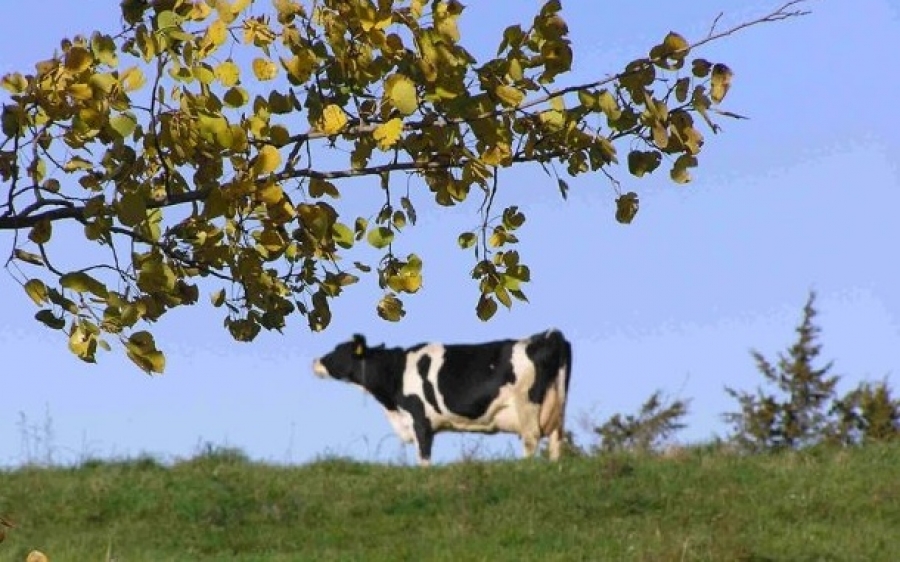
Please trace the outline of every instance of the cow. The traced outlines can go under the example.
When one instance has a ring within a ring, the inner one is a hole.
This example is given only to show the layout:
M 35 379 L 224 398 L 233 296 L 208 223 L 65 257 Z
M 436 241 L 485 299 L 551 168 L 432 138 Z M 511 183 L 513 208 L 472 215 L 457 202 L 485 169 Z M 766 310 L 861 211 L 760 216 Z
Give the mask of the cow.
M 360 387 L 379 402 L 401 441 L 417 445 L 419 466 L 430 466 L 434 434 L 444 431 L 492 433 L 502 432 L 520 435 L 525 458 L 535 455 L 541 438 L 549 437 L 549 458 L 558 461 L 564 434 L 564 416 L 572 363 L 571 345 L 559 330 L 552 329 L 523 339 L 511 339 L 475 344 L 421 344 L 408 348 L 387 348 L 383 345 L 369 347 L 364 336 L 357 334 L 322 357 L 314 360 L 312 370 L 319 377 L 343 381 Z

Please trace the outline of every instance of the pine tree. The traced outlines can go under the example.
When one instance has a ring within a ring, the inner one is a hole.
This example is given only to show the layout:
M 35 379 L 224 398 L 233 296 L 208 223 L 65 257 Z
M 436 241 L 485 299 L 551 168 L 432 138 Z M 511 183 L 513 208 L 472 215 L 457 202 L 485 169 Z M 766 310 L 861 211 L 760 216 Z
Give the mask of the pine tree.
M 735 428 L 731 439 L 746 450 L 754 451 L 767 450 L 796 449 L 821 441 L 831 428 L 831 404 L 835 397 L 835 387 L 840 377 L 829 374 L 833 366 L 833 361 L 819 367 L 815 366 L 821 352 L 821 345 L 818 340 L 821 329 L 816 324 L 815 292 L 811 292 L 803 310 L 803 318 L 796 330 L 798 336 L 796 342 L 784 353 L 779 354 L 777 363 L 773 363 L 755 349 L 751 352 L 757 367 L 770 391 L 759 387 L 755 394 L 726 387 L 726 392 L 740 403 L 741 411 L 728 413 L 722 417 Z

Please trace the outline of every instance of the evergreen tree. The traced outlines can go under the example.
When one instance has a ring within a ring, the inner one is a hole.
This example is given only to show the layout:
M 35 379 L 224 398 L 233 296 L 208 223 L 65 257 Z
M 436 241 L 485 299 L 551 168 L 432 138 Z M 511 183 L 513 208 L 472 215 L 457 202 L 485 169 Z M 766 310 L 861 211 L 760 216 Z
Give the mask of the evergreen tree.
M 802 321 L 796 329 L 797 340 L 785 353 L 781 353 L 774 364 L 755 349 L 751 352 L 768 389 L 758 388 L 755 394 L 726 387 L 726 392 L 740 403 L 741 411 L 724 414 L 724 419 L 733 426 L 732 440 L 746 450 L 754 451 L 767 450 L 795 449 L 821 441 L 831 427 L 831 404 L 835 397 L 835 387 L 840 377 L 829 374 L 833 366 L 833 361 L 817 367 L 821 346 L 818 341 L 821 328 L 816 325 L 815 293 L 811 292 L 804 307 Z

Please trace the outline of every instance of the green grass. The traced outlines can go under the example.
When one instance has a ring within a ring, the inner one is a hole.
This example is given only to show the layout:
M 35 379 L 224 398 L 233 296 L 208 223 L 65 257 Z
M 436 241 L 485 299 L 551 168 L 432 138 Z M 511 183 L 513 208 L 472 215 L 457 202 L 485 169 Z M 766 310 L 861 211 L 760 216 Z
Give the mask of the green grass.
M 17 523 L 0 546 L 0 560 L 23 561 L 30 549 L 40 549 L 54 561 L 104 561 L 108 548 L 119 561 L 261 560 L 572 560 L 859 561 L 898 560 L 900 550 L 900 450 L 896 445 L 847 450 L 827 449 L 788 454 L 741 457 L 707 448 L 689 449 L 672 458 L 620 456 L 564 459 L 559 465 L 540 460 L 475 462 L 423 469 L 328 460 L 295 468 L 252 463 L 230 451 L 215 451 L 166 468 L 149 459 L 89 463 L 77 468 L 24 468 L 0 473 L 0 513 Z

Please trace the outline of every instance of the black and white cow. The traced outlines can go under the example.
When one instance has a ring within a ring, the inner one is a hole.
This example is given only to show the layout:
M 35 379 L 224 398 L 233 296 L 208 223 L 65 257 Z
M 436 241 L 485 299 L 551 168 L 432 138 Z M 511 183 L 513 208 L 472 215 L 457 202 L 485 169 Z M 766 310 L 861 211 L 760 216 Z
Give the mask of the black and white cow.
M 524 339 L 499 341 L 477 344 L 423 344 L 408 348 L 368 347 L 364 336 L 356 335 L 313 363 L 313 372 L 323 378 L 331 378 L 357 385 L 370 394 L 385 408 L 389 420 L 402 442 L 418 443 L 419 465 L 429 465 L 434 434 L 443 431 L 460 431 L 489 433 L 504 432 L 518 434 L 523 441 L 524 457 L 533 456 L 542 437 L 549 437 L 549 457 L 555 461 L 559 458 L 564 429 L 564 416 L 572 362 L 571 345 L 559 330 L 549 330 Z

